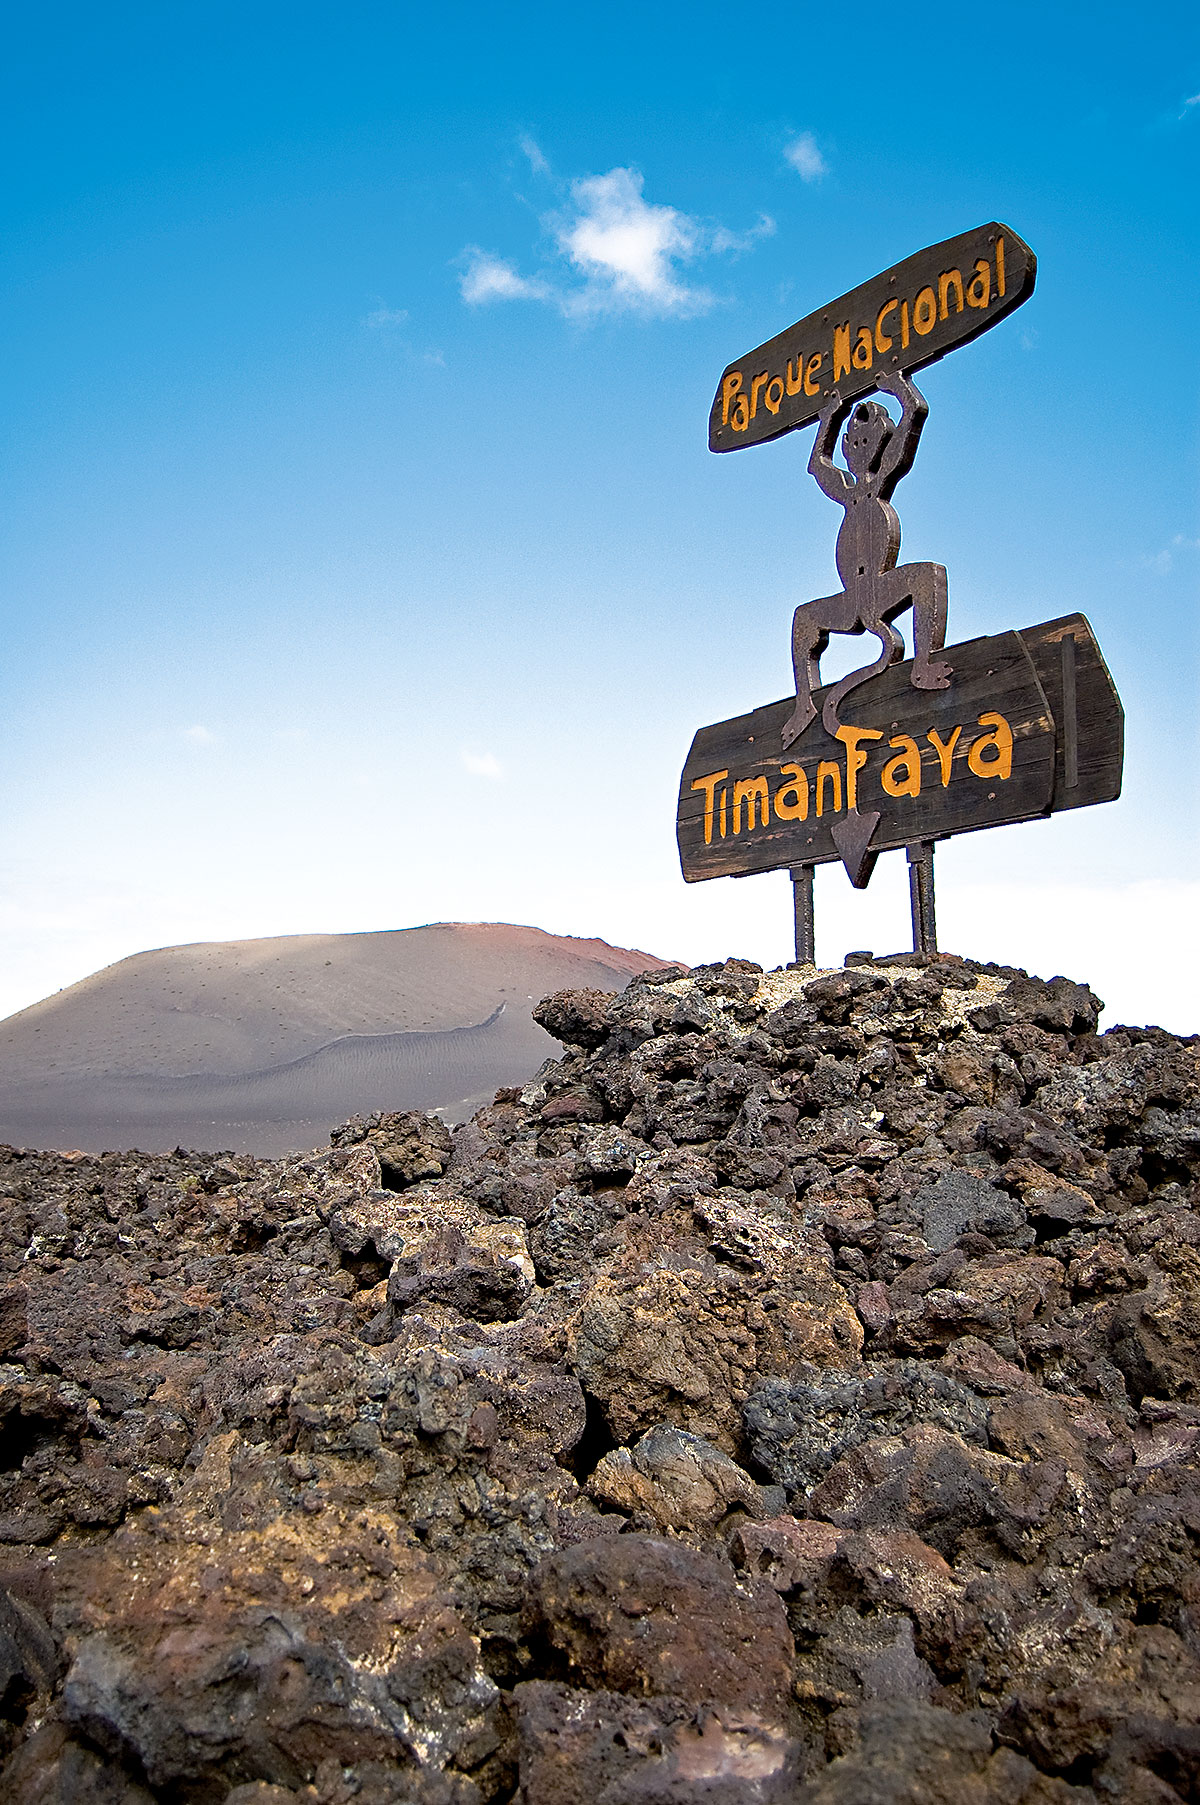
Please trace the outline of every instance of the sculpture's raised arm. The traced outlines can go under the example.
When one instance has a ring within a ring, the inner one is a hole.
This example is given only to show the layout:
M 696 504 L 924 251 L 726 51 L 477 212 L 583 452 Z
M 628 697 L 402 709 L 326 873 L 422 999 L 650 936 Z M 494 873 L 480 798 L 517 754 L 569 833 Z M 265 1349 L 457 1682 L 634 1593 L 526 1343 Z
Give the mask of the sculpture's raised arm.
M 842 400 L 839 390 L 835 389 L 820 416 L 818 431 L 807 469 L 830 499 L 844 504 L 852 493 L 855 485 L 853 479 L 834 462 L 832 456 L 838 432 L 850 410 L 850 404 Z
M 876 387 L 895 396 L 902 405 L 902 415 L 881 458 L 877 491 L 886 500 L 903 476 L 911 469 L 928 412 L 928 404 L 915 385 L 903 372 L 884 370 L 877 381 Z

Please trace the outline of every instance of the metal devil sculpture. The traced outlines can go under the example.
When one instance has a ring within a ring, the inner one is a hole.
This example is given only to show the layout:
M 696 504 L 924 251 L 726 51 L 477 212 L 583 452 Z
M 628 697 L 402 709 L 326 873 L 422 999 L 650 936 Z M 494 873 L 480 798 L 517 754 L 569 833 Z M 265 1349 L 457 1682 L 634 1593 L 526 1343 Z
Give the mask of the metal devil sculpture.
M 762 442 L 819 421 L 808 471 L 844 512 L 835 553 L 842 591 L 797 606 L 791 630 L 795 697 L 697 732 L 681 778 L 676 834 L 686 881 L 788 868 L 794 883 L 797 961 L 815 959 L 812 878 L 815 864 L 841 858 L 853 885 L 865 888 L 880 852 L 905 846 L 910 866 L 914 950 L 936 952 L 932 846 L 950 835 L 1115 799 L 1121 789 L 1123 718 L 1119 699 L 1086 618 L 1076 615 L 946 648 L 948 589 L 945 567 L 932 563 L 898 564 L 901 526 L 890 497 L 913 463 L 928 409 L 910 374 L 995 324 L 1032 294 L 1036 271 L 1034 254 L 1008 227 L 993 223 L 919 253 L 757 348 L 724 372 L 710 415 L 710 449 L 720 452 Z M 880 655 L 823 691 L 819 664 L 832 633 L 877 637 Z M 896 620 L 912 610 L 913 657 L 908 661 Z M 899 419 L 867 395 L 887 392 L 899 405 Z M 839 432 L 844 468 L 833 460 Z
M 842 679 L 826 697 L 821 715 L 828 733 L 837 733 L 839 705 L 852 689 L 904 657 L 904 642 L 891 623 L 910 606 L 914 614 L 912 686 L 922 689 L 942 689 L 948 686 L 952 666 L 930 656 L 944 646 L 947 617 L 947 578 L 945 568 L 929 562 L 896 567 L 901 535 L 899 518 L 889 501 L 897 483 L 911 469 L 928 408 L 923 398 L 904 374 L 883 372 L 878 385 L 897 395 L 904 409 L 898 426 L 884 407 L 876 402 L 845 403 L 837 391 L 820 416 L 820 428 L 808 468 L 826 495 L 845 509 L 835 552 L 843 593 L 800 605 L 793 620 L 792 653 L 797 695 L 796 708 L 783 729 L 784 748 L 792 744 L 816 716 L 812 696 L 819 687 L 819 660 L 831 633 L 872 633 L 881 640 L 879 659 Z M 839 426 L 850 417 L 841 446 L 847 469 L 838 468 L 830 455 Z

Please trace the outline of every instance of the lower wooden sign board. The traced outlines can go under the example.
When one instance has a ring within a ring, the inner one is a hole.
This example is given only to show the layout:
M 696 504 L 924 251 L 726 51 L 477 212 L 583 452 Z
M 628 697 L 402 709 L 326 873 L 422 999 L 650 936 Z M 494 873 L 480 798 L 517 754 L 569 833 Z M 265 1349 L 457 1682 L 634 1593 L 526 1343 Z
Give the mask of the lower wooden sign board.
M 911 687 L 912 661 L 895 665 L 855 690 L 850 720 L 831 737 L 822 726 L 820 691 L 814 721 L 785 752 L 780 734 L 796 703 L 793 696 L 697 731 L 683 770 L 677 814 L 677 836 L 683 877 L 689 882 L 844 860 L 853 882 L 864 882 L 877 853 L 1113 799 L 1121 792 L 1124 713 L 1088 621 L 1078 614 L 947 648 L 942 655 L 954 670 L 948 689 L 927 692 Z

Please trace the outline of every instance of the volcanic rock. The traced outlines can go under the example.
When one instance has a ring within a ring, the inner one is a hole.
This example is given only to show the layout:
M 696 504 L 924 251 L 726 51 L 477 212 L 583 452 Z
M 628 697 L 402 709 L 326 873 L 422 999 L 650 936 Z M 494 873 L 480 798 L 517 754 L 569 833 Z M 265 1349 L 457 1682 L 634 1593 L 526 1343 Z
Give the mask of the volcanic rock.
M 844 972 L 761 971 L 749 962 L 651 972 L 614 996 L 590 986 L 548 997 L 535 1012 L 565 1050 L 452 1133 L 436 1118 L 396 1108 L 344 1122 L 323 1149 L 268 1162 L 242 1153 L 64 1155 L 0 1148 L 0 1798 L 26 1805 L 773 1805 L 1171 1805 L 1200 1789 L 1200 1044 L 1153 1029 L 1097 1029 L 1099 1004 L 1085 986 L 952 959 L 856 957 Z

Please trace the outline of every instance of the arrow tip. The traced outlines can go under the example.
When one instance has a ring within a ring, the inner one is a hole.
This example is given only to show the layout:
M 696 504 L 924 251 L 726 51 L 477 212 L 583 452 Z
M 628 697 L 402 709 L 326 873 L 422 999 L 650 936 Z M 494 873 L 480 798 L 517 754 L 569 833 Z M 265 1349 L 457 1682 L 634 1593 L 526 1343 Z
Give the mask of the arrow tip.
M 870 841 L 881 818 L 880 811 L 859 812 L 855 809 L 833 825 L 831 833 L 836 848 L 842 859 L 851 883 L 855 888 L 864 889 L 869 882 L 878 854 L 870 850 Z

